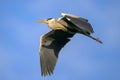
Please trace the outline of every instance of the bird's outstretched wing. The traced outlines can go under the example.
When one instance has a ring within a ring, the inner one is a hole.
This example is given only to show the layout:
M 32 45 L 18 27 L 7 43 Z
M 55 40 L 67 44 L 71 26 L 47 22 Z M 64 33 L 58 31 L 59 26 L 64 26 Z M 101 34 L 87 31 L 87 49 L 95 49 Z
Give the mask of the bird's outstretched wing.
M 87 33 L 93 33 L 94 32 L 92 27 L 90 23 L 88 23 L 88 20 L 74 15 L 66 13 L 62 13 L 61 15 L 67 19 L 69 21 L 75 25 L 75 27 L 73 27 L 77 30 L 79 31 L 77 32 L 81 32 L 81 30 L 84 34 Z
M 75 25 L 73 28 L 78 31 L 78 32 L 83 34 L 93 39 L 94 40 L 95 40 L 100 43 L 102 43 L 102 41 L 98 38 L 91 36 L 90 34 L 94 32 L 94 31 L 91 25 L 88 21 L 88 20 L 74 15 L 66 13 L 65 13 L 60 14 L 64 17 L 62 18 L 65 19 L 69 21 L 70 22 Z
M 73 36 L 75 34 L 72 34 L 65 32 L 61 30 L 53 30 L 49 32 L 41 37 L 40 42 L 40 56 L 41 68 L 41 72 L 42 76 L 50 75 L 52 74 L 57 61 L 58 56 L 59 52 L 60 51 L 62 47 L 64 47 L 65 44 L 71 40 L 69 38 Z

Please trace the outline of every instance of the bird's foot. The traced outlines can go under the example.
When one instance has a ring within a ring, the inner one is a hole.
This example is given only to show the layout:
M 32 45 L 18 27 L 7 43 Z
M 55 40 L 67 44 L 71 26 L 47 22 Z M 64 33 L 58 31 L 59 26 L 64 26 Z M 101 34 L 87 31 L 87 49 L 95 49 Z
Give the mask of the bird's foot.
M 93 39 L 102 44 L 103 42 L 98 38 L 96 38 L 94 37 Z

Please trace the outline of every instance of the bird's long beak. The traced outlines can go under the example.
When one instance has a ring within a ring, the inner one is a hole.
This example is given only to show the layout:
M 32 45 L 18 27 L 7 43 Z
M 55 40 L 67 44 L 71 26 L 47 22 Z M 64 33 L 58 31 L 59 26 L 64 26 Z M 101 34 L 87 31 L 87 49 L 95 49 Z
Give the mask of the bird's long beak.
M 38 20 L 35 22 L 42 23 L 47 23 L 47 20 Z

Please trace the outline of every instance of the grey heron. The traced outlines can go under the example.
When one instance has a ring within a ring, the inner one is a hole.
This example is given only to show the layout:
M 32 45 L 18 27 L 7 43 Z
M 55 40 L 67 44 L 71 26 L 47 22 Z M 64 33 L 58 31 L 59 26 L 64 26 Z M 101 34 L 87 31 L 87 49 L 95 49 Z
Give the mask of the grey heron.
M 89 37 L 93 39 L 94 40 L 95 40 L 100 43 L 102 43 L 102 41 L 95 37 L 91 36 L 91 32 L 92 33 L 94 32 L 92 27 L 90 23 L 89 23 L 87 19 L 82 18 L 75 15 L 70 14 L 66 13 L 64 13 L 60 14 L 64 17 L 56 18 L 50 18 L 42 20 L 37 20 L 37 22 L 44 23 L 48 24 L 49 28 L 53 29 L 52 30 L 46 34 L 42 36 L 41 35 L 40 42 L 40 57 L 41 71 L 41 75 L 44 76 L 50 75 L 52 74 L 56 64 L 58 57 L 58 55 L 60 51 L 65 45 L 67 43 L 70 41 L 70 37 L 71 38 L 77 33 L 79 33 Z

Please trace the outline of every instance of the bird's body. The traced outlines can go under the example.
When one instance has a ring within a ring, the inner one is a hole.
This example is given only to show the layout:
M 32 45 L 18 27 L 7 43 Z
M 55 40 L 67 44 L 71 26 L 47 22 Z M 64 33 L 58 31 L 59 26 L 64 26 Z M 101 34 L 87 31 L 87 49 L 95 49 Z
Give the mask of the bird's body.
M 72 37 L 77 33 L 79 33 L 87 36 L 97 41 L 98 42 L 102 43 L 99 39 L 91 36 L 90 34 L 94 32 L 92 27 L 90 23 L 89 23 L 87 19 L 81 18 L 77 16 L 71 14 L 63 13 L 62 14 L 63 18 L 51 18 L 43 20 L 38 20 L 38 22 L 49 24 L 47 25 L 53 30 L 49 32 L 41 37 L 40 42 L 40 56 L 41 68 L 41 72 L 43 76 L 51 75 L 52 74 L 57 61 L 58 56 L 59 52 L 64 46 L 67 42 L 69 42 L 71 37 Z
M 60 30 L 67 31 L 66 27 L 64 25 L 60 24 L 61 21 L 65 23 L 67 23 L 62 20 L 58 18 L 54 18 L 52 19 L 48 22 L 48 26 L 53 30 Z M 57 23 L 56 24 L 56 22 L 57 22 Z

